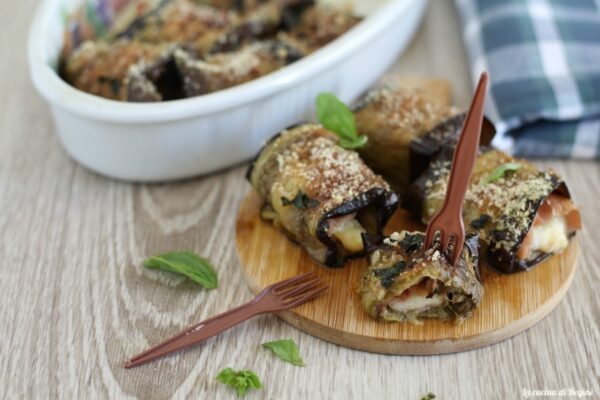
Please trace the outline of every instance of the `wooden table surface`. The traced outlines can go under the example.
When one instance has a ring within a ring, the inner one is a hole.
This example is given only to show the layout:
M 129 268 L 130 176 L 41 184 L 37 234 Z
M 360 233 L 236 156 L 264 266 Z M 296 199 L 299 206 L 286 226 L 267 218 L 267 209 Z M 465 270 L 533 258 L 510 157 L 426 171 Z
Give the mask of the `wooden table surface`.
M 0 0 L 0 211 L 0 398 L 235 398 L 232 392 L 214 379 L 221 368 L 252 369 L 263 379 L 264 389 L 248 395 L 248 399 L 335 399 L 418 399 L 429 390 L 442 399 L 505 399 L 522 397 L 523 389 L 588 389 L 600 397 L 600 228 L 600 163 L 546 161 L 538 164 L 554 168 L 567 179 L 577 203 L 582 207 L 585 226 L 580 236 L 582 251 L 578 272 L 564 301 L 547 318 L 524 333 L 506 341 L 480 350 L 442 356 L 408 357 L 378 355 L 341 348 L 299 332 L 273 316 L 260 317 L 188 351 L 134 370 L 123 370 L 123 359 L 189 324 L 225 310 L 252 297 L 239 272 L 233 239 L 235 210 L 249 187 L 243 179 L 244 167 L 237 167 L 205 178 L 160 185 L 137 185 L 113 181 L 90 172 L 72 161 L 62 150 L 45 103 L 34 91 L 27 74 L 25 50 L 27 27 L 37 2 Z M 404 73 L 445 77 L 454 81 L 456 104 L 465 106 L 471 89 L 457 17 L 450 1 L 434 1 L 412 45 L 393 69 Z M 140 266 L 146 256 L 175 249 L 192 249 L 214 261 L 222 284 L 218 290 L 204 291 L 182 279 L 168 278 Z M 302 368 L 283 363 L 259 347 L 262 342 L 289 337 L 298 343 L 307 366 Z

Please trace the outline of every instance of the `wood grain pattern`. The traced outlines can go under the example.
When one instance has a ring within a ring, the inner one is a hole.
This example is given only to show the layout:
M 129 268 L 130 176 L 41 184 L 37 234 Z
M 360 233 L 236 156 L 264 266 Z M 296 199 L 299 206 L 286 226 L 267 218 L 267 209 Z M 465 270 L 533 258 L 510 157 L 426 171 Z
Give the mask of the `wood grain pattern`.
M 279 314 L 282 318 L 303 331 L 336 344 L 351 348 L 379 353 L 403 355 L 433 355 L 470 350 L 496 343 L 522 332 L 539 321 L 554 309 L 566 294 L 576 269 L 578 249 L 576 238 L 565 252 L 555 256 L 528 272 L 510 275 L 498 273 L 486 265 L 481 265 L 485 291 L 483 299 L 478 309 L 471 318 L 460 324 L 433 320 L 427 321 L 422 325 L 384 323 L 374 320 L 363 311 L 357 292 L 357 288 L 367 264 L 365 259 L 352 260 L 343 269 L 330 269 L 320 266 L 309 258 L 300 246 L 293 243 L 280 231 L 260 218 L 261 198 L 252 190 L 241 203 L 236 226 L 236 237 L 238 254 L 244 275 L 252 290 L 257 293 L 271 284 L 296 275 L 313 271 L 329 286 L 328 291 L 317 299 L 292 310 Z M 425 227 L 416 225 L 404 210 L 398 210 L 386 226 L 386 234 L 407 229 L 423 231 Z
M 246 399 L 417 399 L 430 390 L 441 399 L 520 399 L 522 389 L 587 388 L 600 395 L 600 229 L 600 165 L 592 162 L 543 161 L 538 165 L 555 168 L 567 181 L 583 212 L 584 228 L 580 238 L 581 253 L 579 267 L 564 301 L 548 317 L 519 336 L 479 350 L 441 356 L 386 356 L 347 349 L 304 334 L 274 316 L 260 317 L 188 351 L 132 371 L 122 369 L 122 360 L 190 324 L 228 309 L 253 297 L 239 270 L 234 241 L 235 214 L 241 200 L 250 188 L 243 180 L 244 166 L 207 177 L 164 185 L 132 185 L 105 179 L 85 170 L 67 157 L 57 138 L 45 103 L 34 91 L 28 77 L 25 51 L 28 26 L 38 0 L 0 0 L 0 208 L 0 399 L 186 398 L 195 399 L 236 399 L 235 394 L 215 381 L 216 372 L 227 366 L 254 369 L 266 385 Z M 426 20 L 406 54 L 398 62 L 393 72 L 443 77 L 452 81 L 455 101 L 460 107 L 468 104 L 471 86 L 457 18 L 451 1 L 431 1 Z M 222 284 L 218 290 L 206 292 L 179 278 L 144 270 L 140 260 L 159 251 L 191 248 L 214 261 Z M 261 342 L 290 337 L 297 342 L 307 366 L 300 368 L 281 362 L 259 347 Z

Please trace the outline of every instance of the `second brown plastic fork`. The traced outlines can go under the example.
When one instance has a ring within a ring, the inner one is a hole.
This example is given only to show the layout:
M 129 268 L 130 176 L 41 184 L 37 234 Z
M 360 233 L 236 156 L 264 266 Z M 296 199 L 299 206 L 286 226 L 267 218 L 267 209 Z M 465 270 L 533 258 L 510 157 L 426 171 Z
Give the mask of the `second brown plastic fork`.
M 250 318 L 260 314 L 283 311 L 293 308 L 313 299 L 328 288 L 322 285 L 320 278 L 314 276 L 314 272 L 310 272 L 280 282 L 267 287 L 253 300 L 243 305 L 192 326 L 182 332 L 138 355 L 125 363 L 124 368 L 132 368 L 148 362 L 181 349 L 200 342 L 216 335 Z
M 441 251 L 450 252 L 449 245 L 452 238 L 454 238 L 454 244 L 450 258 L 452 264 L 456 265 L 464 246 L 465 233 L 462 210 L 478 151 L 484 112 L 484 104 L 487 87 L 488 75 L 484 72 L 481 76 L 476 90 L 460 136 L 454 152 L 446 194 L 443 206 L 428 224 L 423 250 L 428 249 L 433 243 L 438 231 L 440 235 Z

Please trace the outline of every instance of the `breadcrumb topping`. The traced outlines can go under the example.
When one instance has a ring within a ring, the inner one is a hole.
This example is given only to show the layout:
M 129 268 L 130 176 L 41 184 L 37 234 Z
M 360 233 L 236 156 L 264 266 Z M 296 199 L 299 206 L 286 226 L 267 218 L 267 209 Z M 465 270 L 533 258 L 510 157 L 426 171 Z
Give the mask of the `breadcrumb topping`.
M 489 215 L 492 222 L 491 226 L 486 229 L 479 229 L 480 238 L 485 241 L 489 240 L 493 230 L 507 232 L 504 238 L 496 237 L 496 248 L 502 247 L 511 252 L 517 242 L 529 229 L 541 201 L 556 189 L 558 178 L 553 172 L 541 171 L 526 161 L 518 161 L 524 166 L 517 171 L 511 172 L 493 182 L 487 182 L 488 175 L 497 166 L 513 160 L 511 157 L 496 151 L 490 151 L 479 156 L 465 201 L 465 224 L 469 225 L 472 220 L 477 218 L 483 214 Z M 432 164 L 432 177 L 425 182 L 427 205 L 424 211 L 424 222 L 430 219 L 439 209 L 445 197 L 450 168 L 450 161 L 437 161 Z
M 308 196 L 316 199 L 320 202 L 322 210 L 328 211 L 354 198 L 360 194 L 375 188 L 390 189 L 387 183 L 379 176 L 372 172 L 360 158 L 356 152 L 344 149 L 338 145 L 338 137 L 317 124 L 307 124 L 293 129 L 296 139 L 277 155 L 278 172 L 282 176 L 275 181 L 284 182 L 289 178 L 300 179 L 306 183 L 305 190 Z M 283 140 L 292 131 L 284 131 L 278 140 Z
M 365 97 L 364 102 L 374 108 L 384 116 L 389 127 L 412 132 L 418 132 L 430 129 L 440 122 L 443 118 L 449 116 L 453 110 L 449 108 L 443 108 L 437 107 L 425 99 L 417 91 L 403 90 L 397 90 L 390 88 L 383 88 L 370 91 Z

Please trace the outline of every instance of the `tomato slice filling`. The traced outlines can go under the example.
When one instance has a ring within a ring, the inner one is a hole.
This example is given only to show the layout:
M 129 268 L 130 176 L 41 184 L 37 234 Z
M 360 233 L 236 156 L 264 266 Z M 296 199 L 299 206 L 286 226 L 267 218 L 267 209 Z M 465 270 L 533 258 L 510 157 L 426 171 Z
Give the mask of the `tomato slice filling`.
M 565 249 L 568 245 L 568 241 L 569 235 L 581 228 L 581 217 L 579 211 L 570 198 L 553 193 L 544 201 L 538 210 L 532 225 L 517 252 L 517 258 L 524 260 L 528 260 L 532 259 L 541 253 L 557 253 Z

